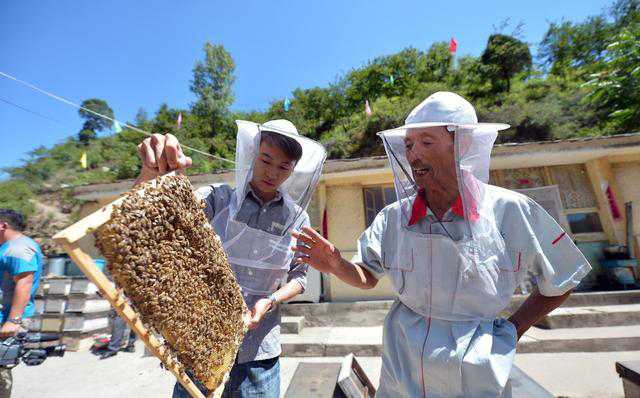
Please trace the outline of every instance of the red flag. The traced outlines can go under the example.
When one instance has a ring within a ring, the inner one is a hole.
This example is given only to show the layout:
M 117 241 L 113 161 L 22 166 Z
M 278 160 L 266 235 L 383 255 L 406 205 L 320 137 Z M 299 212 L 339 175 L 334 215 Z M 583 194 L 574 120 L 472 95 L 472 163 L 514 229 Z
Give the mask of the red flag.
M 452 37 L 450 40 L 450 49 L 449 47 L 450 53 L 455 53 L 457 50 L 457 44 L 456 40 Z
M 323 212 L 322 224 L 321 229 L 322 227 L 322 232 L 321 230 L 322 236 L 326 239 L 328 239 L 328 226 L 327 209 L 325 208 Z
M 370 106 L 368 100 L 366 100 L 365 105 L 365 112 L 367 115 L 371 115 L 372 113 L 371 107 Z
M 177 127 L 179 130 L 182 126 L 182 115 L 180 112 L 177 119 Z

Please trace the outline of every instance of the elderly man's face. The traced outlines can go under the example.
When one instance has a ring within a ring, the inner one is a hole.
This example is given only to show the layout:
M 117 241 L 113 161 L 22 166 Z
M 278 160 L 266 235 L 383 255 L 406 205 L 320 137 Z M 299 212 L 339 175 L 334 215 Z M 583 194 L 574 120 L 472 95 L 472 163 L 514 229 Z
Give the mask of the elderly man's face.
M 435 127 L 430 127 L 411 129 L 407 131 L 405 139 L 406 156 L 411 166 L 413 177 L 418 186 L 422 188 L 433 188 L 437 186 L 444 187 L 457 185 L 457 181 L 455 165 L 454 144 L 452 135 L 447 131 L 446 127 L 440 126 Z

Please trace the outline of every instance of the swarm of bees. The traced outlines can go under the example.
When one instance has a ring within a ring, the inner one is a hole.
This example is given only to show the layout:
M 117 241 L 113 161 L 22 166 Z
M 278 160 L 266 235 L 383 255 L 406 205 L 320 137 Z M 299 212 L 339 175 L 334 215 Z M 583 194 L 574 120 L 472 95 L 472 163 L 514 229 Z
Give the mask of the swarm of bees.
M 204 203 L 193 195 L 191 184 L 186 177 L 173 175 L 160 178 L 128 193 L 120 205 L 115 206 L 110 220 L 96 231 L 97 245 L 108 260 L 108 269 L 118 286 L 122 288 L 146 326 L 163 336 L 165 347 L 183 365 L 192 371 L 195 377 L 212 391 L 223 384 L 245 333 L 249 313 L 219 240 L 209 225 L 203 211 Z

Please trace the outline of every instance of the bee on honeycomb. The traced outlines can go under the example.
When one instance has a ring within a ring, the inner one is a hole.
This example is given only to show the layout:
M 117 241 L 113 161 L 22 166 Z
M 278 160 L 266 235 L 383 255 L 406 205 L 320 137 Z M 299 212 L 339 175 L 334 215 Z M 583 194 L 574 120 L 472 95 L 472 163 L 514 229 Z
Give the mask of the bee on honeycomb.
M 145 325 L 163 337 L 167 355 L 178 361 L 183 367 L 192 371 L 195 378 L 210 390 L 222 389 L 245 333 L 250 315 L 219 239 L 207 222 L 203 209 L 204 203 L 193 194 L 190 182 L 183 176 L 172 175 L 159 178 L 127 193 L 125 199 L 113 208 L 111 219 L 96 231 L 97 245 L 108 260 L 108 269 L 117 285 L 122 288 Z

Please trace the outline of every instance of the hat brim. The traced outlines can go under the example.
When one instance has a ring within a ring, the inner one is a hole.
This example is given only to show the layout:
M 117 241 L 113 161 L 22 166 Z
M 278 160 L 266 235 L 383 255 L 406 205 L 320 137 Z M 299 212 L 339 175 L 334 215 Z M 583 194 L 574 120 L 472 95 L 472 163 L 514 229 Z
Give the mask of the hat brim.
M 510 124 L 498 123 L 478 123 L 462 124 L 446 122 L 425 122 L 421 123 L 414 123 L 406 124 L 402 126 L 392 129 L 385 130 L 378 133 L 378 134 L 395 132 L 396 131 L 413 129 L 422 128 L 442 126 L 458 126 L 466 128 L 485 128 L 498 131 L 503 130 L 510 128 Z

